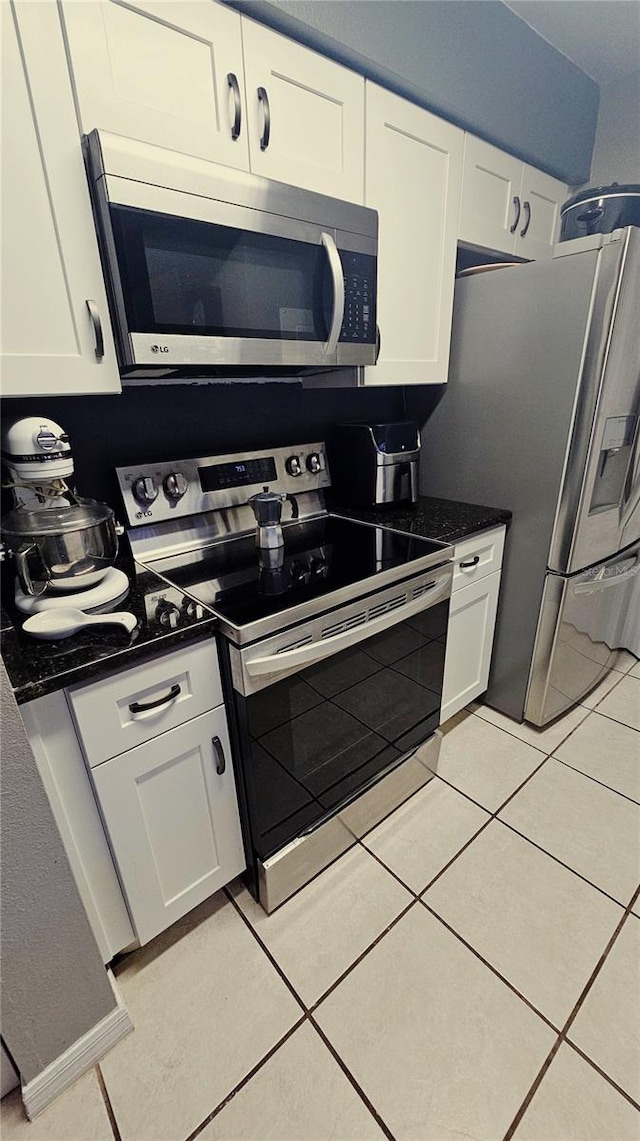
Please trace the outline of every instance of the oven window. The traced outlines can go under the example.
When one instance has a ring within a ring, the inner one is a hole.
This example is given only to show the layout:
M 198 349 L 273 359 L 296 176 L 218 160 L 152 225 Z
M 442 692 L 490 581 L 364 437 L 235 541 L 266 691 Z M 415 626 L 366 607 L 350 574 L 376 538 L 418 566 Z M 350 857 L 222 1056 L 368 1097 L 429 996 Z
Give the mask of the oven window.
M 246 698 L 236 698 L 244 707 L 245 736 L 243 764 L 255 851 L 263 860 L 356 795 L 362 788 L 427 738 L 439 723 L 449 602 L 445 601 L 418 615 Z
M 129 330 L 133 332 L 310 341 L 327 341 L 332 301 L 332 286 L 325 252 L 322 246 L 133 208 L 112 206 L 110 210 Z

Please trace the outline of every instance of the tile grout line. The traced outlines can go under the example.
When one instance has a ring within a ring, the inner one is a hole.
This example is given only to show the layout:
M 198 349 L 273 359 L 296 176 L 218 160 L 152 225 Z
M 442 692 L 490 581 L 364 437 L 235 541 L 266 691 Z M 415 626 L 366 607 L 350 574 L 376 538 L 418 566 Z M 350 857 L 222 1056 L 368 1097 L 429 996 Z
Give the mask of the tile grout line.
M 502 1141 L 510 1141 L 523 1118 L 553 1059 L 563 1042 L 572 1047 L 620 1094 L 636 1108 L 640 1108 L 633 1098 L 620 1087 L 566 1036 L 604 965 L 631 911 L 633 905 L 640 895 L 640 887 L 633 894 L 633 895 L 585 986 L 580 994 L 551 1051 L 533 1082 L 505 1135 Z
M 309 1008 L 306 1005 L 286 976 L 274 957 L 242 911 L 235 899 L 224 889 L 230 901 L 283 981 L 303 1010 L 303 1016 L 236 1087 L 229 1093 L 225 1099 L 185 1141 L 193 1141 L 205 1127 L 269 1059 L 294 1031 L 307 1021 L 312 1024 L 325 1043 L 365 1105 L 382 1129 L 390 1141 L 396 1141 L 382 1118 L 333 1046 L 326 1037 L 313 1016 L 318 1007 L 368 953 L 406 914 L 417 901 L 415 894 L 408 904 L 343 973 Z
M 114 1137 L 114 1141 L 122 1141 L 122 1136 L 118 1125 L 116 1116 L 114 1111 L 100 1064 L 96 1064 L 95 1069 L 97 1083 L 104 1101 L 106 1110 Z
M 555 855 L 521 832 L 513 825 L 498 816 L 497 821 L 553 860 L 560 865 L 611 901 L 624 910 L 625 906 L 608 892 L 599 886 Z
M 640 1104 L 603 1069 L 578 1046 L 574 1041 L 565 1036 L 564 1043 L 580 1056 L 586 1062 L 604 1079 L 615 1088 L 618 1093 L 626 1100 L 629 1101 L 636 1110 L 640 1111 Z
M 436 919 L 469 951 L 495 976 L 527 1006 L 556 1034 L 560 1034 L 558 1027 L 529 1000 L 476 949 L 437 912 L 421 898 L 419 901 L 430 915 Z
M 255 939 L 263 952 L 272 965 L 283 982 L 302 1010 L 306 1017 L 309 1013 L 309 1009 L 303 1000 L 287 977 L 275 958 L 268 948 L 239 905 L 234 897 L 224 888 L 225 894 L 243 922 Z
M 571 713 L 572 709 L 579 709 L 584 710 L 584 715 L 578 723 L 562 738 L 554 743 L 553 747 L 547 752 L 538 745 L 536 745 L 507 728 L 492 721 L 488 718 L 485 718 L 476 710 L 471 711 L 472 715 L 476 717 L 485 724 L 488 724 L 522 743 L 543 753 L 547 757 L 553 755 L 553 751 L 565 743 L 574 732 L 583 725 L 589 715 L 595 711 L 588 707 L 578 704 L 564 714 L 565 716 Z M 545 733 L 551 726 L 551 724 L 540 731 Z M 519 722 L 513 722 L 519 725 Z
M 636 805 L 640 805 L 640 802 L 633 797 L 613 787 L 585 772 L 559 757 L 553 756 L 551 759 L 555 760 L 590 780 L 594 783 L 610 791 Z
M 308 1021 L 308 1016 L 305 1012 L 289 1029 L 233 1088 L 217 1106 L 188 1135 L 185 1141 L 194 1141 L 211 1122 L 252 1079 L 297 1030 Z
M 395 1141 L 395 1138 L 384 1120 L 353 1075 L 325 1033 L 311 1013 L 309 1020 L 344 1074 L 358 1094 L 369 1111 L 389 1141 Z

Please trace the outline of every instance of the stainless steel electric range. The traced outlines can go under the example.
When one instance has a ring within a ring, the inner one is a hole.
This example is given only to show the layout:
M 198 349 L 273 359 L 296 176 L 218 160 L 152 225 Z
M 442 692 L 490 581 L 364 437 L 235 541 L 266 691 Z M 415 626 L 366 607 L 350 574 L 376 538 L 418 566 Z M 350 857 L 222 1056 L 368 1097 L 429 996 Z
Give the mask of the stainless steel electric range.
M 326 510 L 325 493 L 331 482 L 323 443 L 118 468 L 134 558 L 168 584 L 153 600 L 166 624 L 172 624 L 172 589 L 219 616 L 220 646 L 251 889 L 270 912 L 435 775 L 440 739 L 438 732 L 454 549 L 446 544 L 347 519 Z M 257 531 L 256 518 L 269 523 Z

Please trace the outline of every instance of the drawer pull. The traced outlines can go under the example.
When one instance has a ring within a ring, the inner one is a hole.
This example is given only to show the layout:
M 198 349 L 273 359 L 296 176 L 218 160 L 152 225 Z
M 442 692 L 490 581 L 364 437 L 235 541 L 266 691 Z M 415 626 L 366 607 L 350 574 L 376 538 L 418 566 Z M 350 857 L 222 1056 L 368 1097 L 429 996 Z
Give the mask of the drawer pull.
M 142 703 L 134 702 L 129 705 L 129 710 L 133 715 L 149 711 L 160 707 L 172 701 L 177 698 L 181 691 L 181 685 L 177 683 L 172 685 L 168 694 L 156 700 L 146 703 Z
M 216 736 L 212 738 L 212 744 L 216 759 L 216 771 L 218 775 L 222 775 L 225 771 L 226 767 L 226 761 L 222 743 L 219 737 Z
M 466 569 L 471 568 L 477 565 L 480 560 L 480 556 L 476 555 L 473 559 L 466 561 L 461 561 L 459 565 L 461 569 Z

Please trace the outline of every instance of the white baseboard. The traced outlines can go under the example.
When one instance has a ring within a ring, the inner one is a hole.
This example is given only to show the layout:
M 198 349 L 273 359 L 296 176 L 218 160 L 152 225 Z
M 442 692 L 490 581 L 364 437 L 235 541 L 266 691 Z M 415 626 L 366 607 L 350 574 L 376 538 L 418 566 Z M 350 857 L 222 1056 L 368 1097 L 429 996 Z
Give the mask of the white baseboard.
M 22 1087 L 21 1094 L 27 1116 L 31 1120 L 42 1111 L 77 1079 L 91 1068 L 118 1042 L 133 1030 L 133 1024 L 112 974 L 108 972 L 117 1005 L 107 1016 L 88 1031 L 42 1071 Z

